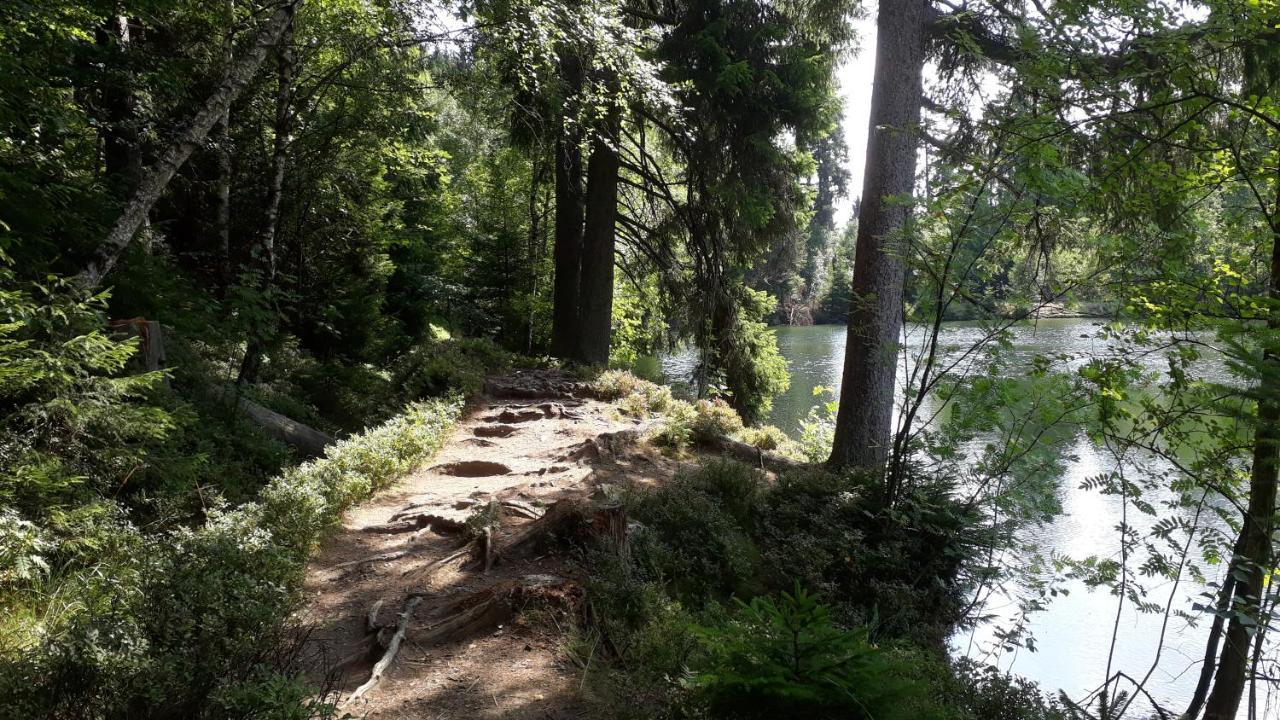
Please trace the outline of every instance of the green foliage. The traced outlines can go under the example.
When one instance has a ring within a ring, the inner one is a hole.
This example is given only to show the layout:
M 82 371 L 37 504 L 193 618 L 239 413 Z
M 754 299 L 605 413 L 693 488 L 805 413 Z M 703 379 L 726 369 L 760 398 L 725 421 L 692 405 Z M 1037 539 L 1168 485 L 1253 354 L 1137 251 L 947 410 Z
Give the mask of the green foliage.
M 871 645 L 866 629 L 846 630 L 835 624 L 826 606 L 799 587 L 777 598 L 757 597 L 740 605 L 732 621 L 718 626 L 698 628 L 696 632 L 707 652 L 686 682 L 693 689 L 697 703 L 705 705 L 713 718 L 764 718 L 791 717 L 888 719 L 942 717 L 929 696 L 929 688 L 912 675 L 912 656 L 883 650 Z
M 751 513 L 763 480 L 763 474 L 740 463 L 718 459 L 679 476 L 668 485 L 650 493 L 639 493 L 629 505 L 634 516 L 645 528 L 633 542 L 633 551 L 637 565 L 646 576 L 669 584 L 676 596 L 697 605 L 711 599 L 746 594 L 757 588 L 759 552 L 749 533 Z
M 952 663 L 951 674 L 939 683 L 939 700 L 947 706 L 957 718 L 965 720 L 1065 720 L 1081 717 L 1056 700 L 1046 700 L 1034 683 L 1009 673 L 1003 673 L 994 667 L 978 663 L 967 658 L 959 658 Z
M 805 459 L 800 445 L 794 441 L 781 429 L 771 425 L 756 427 L 746 427 L 737 432 L 737 437 L 744 442 L 761 450 L 775 453 L 787 457 L 797 459 Z
M 790 380 L 785 359 L 778 350 L 776 338 L 765 322 L 772 313 L 777 302 L 765 293 L 741 287 L 741 305 L 721 333 L 714 350 L 704 361 L 703 373 L 711 377 L 711 384 L 719 389 L 747 423 L 753 423 L 766 415 L 772 406 L 772 398 L 788 389 Z
M 824 463 L 830 455 L 834 440 L 835 422 L 838 411 L 838 399 L 825 399 L 812 407 L 801 425 L 799 443 L 802 456 L 811 463 Z M 815 399 L 833 395 L 833 391 L 829 388 L 815 385 L 813 392 Z
M 100 329 L 104 296 L 81 300 L 58 283 L 28 289 L 4 272 L 0 300 L 0 353 L 3 438 L 0 450 L 0 535 L 4 540 L 0 557 L 0 689 L 8 706 L 23 716 L 199 715 L 255 705 L 263 717 L 299 717 L 324 712 L 292 671 L 272 660 L 287 613 L 293 607 L 307 554 L 345 508 L 392 482 L 439 448 L 461 407 L 454 399 L 414 404 L 388 423 L 334 444 L 324 458 L 285 471 L 258 491 L 261 475 L 283 462 L 279 450 L 255 454 L 249 434 L 207 405 L 185 402 L 158 385 L 162 375 L 129 372 L 136 340 L 112 338 Z

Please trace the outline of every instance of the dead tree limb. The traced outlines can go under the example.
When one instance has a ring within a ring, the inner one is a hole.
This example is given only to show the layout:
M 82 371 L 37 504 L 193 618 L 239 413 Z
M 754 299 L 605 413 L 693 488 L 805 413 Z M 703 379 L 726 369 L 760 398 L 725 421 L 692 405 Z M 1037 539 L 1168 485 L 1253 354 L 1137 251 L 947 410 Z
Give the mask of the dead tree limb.
M 378 662 L 374 665 L 369 679 L 355 690 L 347 699 L 344 704 L 349 704 L 362 696 L 377 685 L 394 660 L 403 641 L 414 610 L 422 601 L 422 596 L 414 596 L 409 599 L 400 615 L 395 633 L 392 637 L 386 651 Z

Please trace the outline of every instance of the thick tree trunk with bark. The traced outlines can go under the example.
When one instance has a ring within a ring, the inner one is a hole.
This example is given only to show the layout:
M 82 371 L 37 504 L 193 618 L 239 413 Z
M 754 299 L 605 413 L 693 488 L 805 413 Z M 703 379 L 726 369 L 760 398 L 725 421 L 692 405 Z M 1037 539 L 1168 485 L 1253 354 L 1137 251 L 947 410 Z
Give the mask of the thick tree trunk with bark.
M 574 359 L 589 365 L 607 365 L 609 359 L 614 281 L 615 226 L 617 213 L 619 158 L 617 150 L 618 120 L 616 116 L 609 119 L 593 141 L 587 174 L 586 209 L 579 294 L 579 319 L 580 331 Z
M 1264 579 L 1274 565 L 1272 538 L 1276 511 L 1277 482 L 1280 471 L 1280 398 L 1276 397 L 1276 389 L 1265 386 L 1268 375 L 1264 375 L 1258 403 L 1248 504 L 1234 566 L 1238 566 L 1232 611 L 1214 680 L 1213 689 L 1205 704 L 1204 720 L 1235 720 L 1249 674 L 1252 633 L 1259 631 L 1267 620 L 1261 616 L 1261 600 L 1264 595 Z M 1271 219 L 1273 240 L 1269 294 L 1273 305 L 1269 309 L 1268 332 L 1280 332 L 1280 308 L 1275 304 L 1280 304 L 1280 178 L 1277 178 L 1276 207 Z M 1280 363 L 1280 355 L 1268 348 L 1264 353 L 1264 364 L 1273 367 Z
M 227 69 L 221 81 L 200 110 L 180 132 L 155 164 L 143 171 L 141 181 L 93 258 L 75 279 L 76 284 L 86 291 L 97 287 L 114 266 L 146 219 L 149 212 L 177 172 L 223 116 L 226 110 L 250 82 L 271 47 L 275 46 L 302 0 L 285 0 L 258 31 L 248 51 Z
M 905 231 L 911 210 L 907 201 L 914 187 L 918 141 L 917 130 L 921 112 L 925 35 L 925 3 L 921 0 L 880 0 L 878 16 L 877 48 L 865 169 L 841 395 L 830 465 L 881 472 L 891 449 L 891 426 L 905 275 Z
M 575 354 L 577 339 L 581 332 L 579 321 L 579 293 L 585 209 L 582 160 L 577 135 L 562 116 L 560 129 L 555 148 L 555 159 L 554 274 L 551 352 L 553 356 L 569 359 Z M 565 79 L 574 89 L 581 83 L 579 66 L 576 59 L 569 57 L 564 62 Z

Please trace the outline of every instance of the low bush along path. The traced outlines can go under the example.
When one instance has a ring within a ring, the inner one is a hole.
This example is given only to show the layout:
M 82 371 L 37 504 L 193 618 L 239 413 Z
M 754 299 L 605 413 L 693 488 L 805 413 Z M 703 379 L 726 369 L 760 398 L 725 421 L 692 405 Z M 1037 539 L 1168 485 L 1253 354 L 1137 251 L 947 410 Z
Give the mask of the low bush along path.
M 625 537 L 625 518 L 602 501 L 603 487 L 622 476 L 638 481 L 669 479 L 675 464 L 636 442 L 646 429 L 644 422 L 621 418 L 612 405 L 581 397 L 584 387 L 553 371 L 523 371 L 489 381 L 438 457 L 400 483 L 347 513 L 342 527 L 310 561 L 305 584 L 306 601 L 299 621 L 311 629 L 308 643 L 318 659 L 314 671 L 339 692 L 340 710 L 357 716 L 435 718 L 474 717 L 531 718 L 578 717 L 583 710 L 576 696 L 582 672 L 564 659 L 560 644 L 582 601 L 582 589 L 547 540 L 579 532 Z

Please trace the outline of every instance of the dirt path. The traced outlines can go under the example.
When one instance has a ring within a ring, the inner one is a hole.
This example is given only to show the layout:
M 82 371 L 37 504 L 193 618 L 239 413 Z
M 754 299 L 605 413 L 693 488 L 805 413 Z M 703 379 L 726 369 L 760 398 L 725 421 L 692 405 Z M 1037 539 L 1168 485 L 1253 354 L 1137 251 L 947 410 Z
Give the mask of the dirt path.
M 674 463 L 636 443 L 646 424 L 619 417 L 613 405 L 576 397 L 577 384 L 551 371 L 522 371 L 486 384 L 488 394 L 475 401 L 441 453 L 428 465 L 346 515 L 342 529 L 326 542 L 309 565 L 305 584 L 306 602 L 300 620 L 313 628 L 310 641 L 330 673 L 336 673 L 345 713 L 374 718 L 571 718 L 584 716 L 578 693 L 581 671 L 565 659 L 561 645 L 581 591 L 560 557 L 515 551 L 520 539 L 540 527 L 537 519 L 549 506 L 570 507 L 619 477 L 660 480 L 674 473 Z M 480 511 L 499 516 L 488 538 L 462 525 Z M 377 683 L 360 693 L 390 646 L 400 646 Z M 380 603 L 372 623 L 369 611 Z

